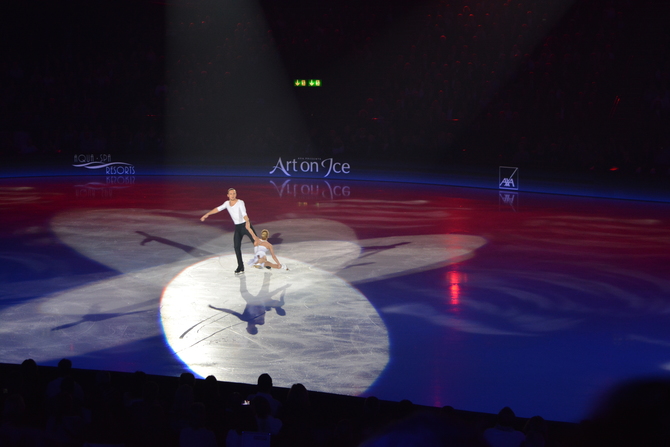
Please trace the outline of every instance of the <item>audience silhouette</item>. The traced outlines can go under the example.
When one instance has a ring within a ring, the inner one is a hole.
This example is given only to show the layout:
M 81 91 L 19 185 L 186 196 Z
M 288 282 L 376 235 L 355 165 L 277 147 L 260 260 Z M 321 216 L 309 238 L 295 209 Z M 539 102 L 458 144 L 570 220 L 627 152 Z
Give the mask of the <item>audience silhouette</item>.
M 28 360 L 21 365 L 0 365 L 0 384 L 7 392 L 2 395 L 2 417 L 0 421 L 0 443 L 3 447 L 88 446 L 97 445 L 206 447 L 242 445 L 245 432 L 270 434 L 271 446 L 290 447 L 462 446 L 468 447 L 523 446 L 626 447 L 641 446 L 667 446 L 670 439 L 667 422 L 670 411 L 670 381 L 666 378 L 633 380 L 615 386 L 603 400 L 596 403 L 593 415 L 578 424 L 548 421 L 538 415 L 525 419 L 517 417 L 508 406 L 495 415 L 469 412 L 448 407 L 436 408 L 416 405 L 407 400 L 396 402 L 382 401 L 373 396 L 362 398 L 313 393 L 297 382 L 288 389 L 272 387 L 272 378 L 266 373 L 260 374 L 256 392 L 245 401 L 242 396 L 252 390 L 253 385 L 218 382 L 214 376 L 198 379 L 188 371 L 178 377 L 150 376 L 141 372 L 125 373 L 42 367 Z M 51 381 L 39 380 L 56 374 L 60 380 L 59 392 L 53 397 L 48 397 L 47 390 Z M 80 403 L 74 396 L 74 383 L 79 383 L 85 397 Z M 278 414 L 273 415 L 272 401 Z M 26 371 L 31 373 L 20 379 Z

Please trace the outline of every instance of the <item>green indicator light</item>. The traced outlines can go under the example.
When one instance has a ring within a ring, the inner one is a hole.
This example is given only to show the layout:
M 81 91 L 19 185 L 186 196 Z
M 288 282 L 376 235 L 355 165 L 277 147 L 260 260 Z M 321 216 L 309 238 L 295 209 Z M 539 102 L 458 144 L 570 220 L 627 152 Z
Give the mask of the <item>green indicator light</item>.
M 302 79 L 295 79 L 292 84 L 296 87 L 307 87 L 305 86 L 314 87 L 318 87 L 322 86 L 322 81 L 319 79 L 308 79 L 310 80 Z

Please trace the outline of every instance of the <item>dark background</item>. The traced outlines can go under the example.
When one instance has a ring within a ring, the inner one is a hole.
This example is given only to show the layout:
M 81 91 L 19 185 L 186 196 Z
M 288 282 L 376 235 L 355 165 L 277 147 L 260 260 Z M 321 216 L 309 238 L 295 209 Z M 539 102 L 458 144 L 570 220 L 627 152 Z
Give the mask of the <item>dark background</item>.
M 658 0 L 562 1 L 406 1 L 348 0 L 308 2 L 303 0 L 250 2 L 197 0 L 168 2 L 59 0 L 51 2 L 29 1 L 7 5 L 1 19 L 2 60 L 0 67 L 0 148 L 4 175 L 71 166 L 74 154 L 110 154 L 113 160 L 149 167 L 182 167 L 271 168 L 279 158 L 334 158 L 369 173 L 387 170 L 434 173 L 459 172 L 497 173 L 497 166 L 519 166 L 529 179 L 550 175 L 558 182 L 623 184 L 655 190 L 667 188 L 670 171 L 669 125 L 670 108 L 667 3 Z M 293 79 L 322 79 L 322 88 L 293 88 Z

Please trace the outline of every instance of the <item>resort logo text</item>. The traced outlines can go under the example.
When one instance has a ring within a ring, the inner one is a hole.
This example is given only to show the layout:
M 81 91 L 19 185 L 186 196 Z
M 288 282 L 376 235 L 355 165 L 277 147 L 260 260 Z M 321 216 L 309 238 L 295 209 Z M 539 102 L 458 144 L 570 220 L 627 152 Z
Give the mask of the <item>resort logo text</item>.
M 83 168 L 91 170 L 97 170 L 102 169 L 105 175 L 135 175 L 135 168 L 133 164 L 122 162 L 112 162 L 112 158 L 110 154 L 75 154 L 73 167 L 79 168 Z
M 331 173 L 340 174 L 349 174 L 351 169 L 349 163 L 336 162 L 331 158 L 324 159 L 318 158 L 300 158 L 284 161 L 280 156 L 274 168 L 268 173 L 272 174 L 278 170 L 282 172 L 287 176 L 291 176 L 291 173 L 299 173 L 318 174 L 325 173 L 324 177 L 328 177 Z

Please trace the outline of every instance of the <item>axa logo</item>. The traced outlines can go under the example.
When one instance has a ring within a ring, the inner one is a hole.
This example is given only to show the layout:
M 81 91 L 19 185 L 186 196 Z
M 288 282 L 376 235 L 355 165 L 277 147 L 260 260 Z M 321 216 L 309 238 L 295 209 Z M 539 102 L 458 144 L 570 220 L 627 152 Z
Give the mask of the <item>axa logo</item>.
M 518 190 L 519 186 L 518 178 L 519 174 L 518 167 L 513 167 L 499 166 L 499 188 L 502 189 Z
M 284 161 L 279 157 L 278 161 L 269 173 L 272 174 L 278 170 L 287 176 L 291 176 L 291 173 L 299 173 L 320 174 L 325 172 L 324 177 L 328 177 L 331 173 L 340 174 L 349 174 L 351 170 L 349 163 L 337 162 L 332 158 L 323 159 L 317 158 L 301 158 Z

